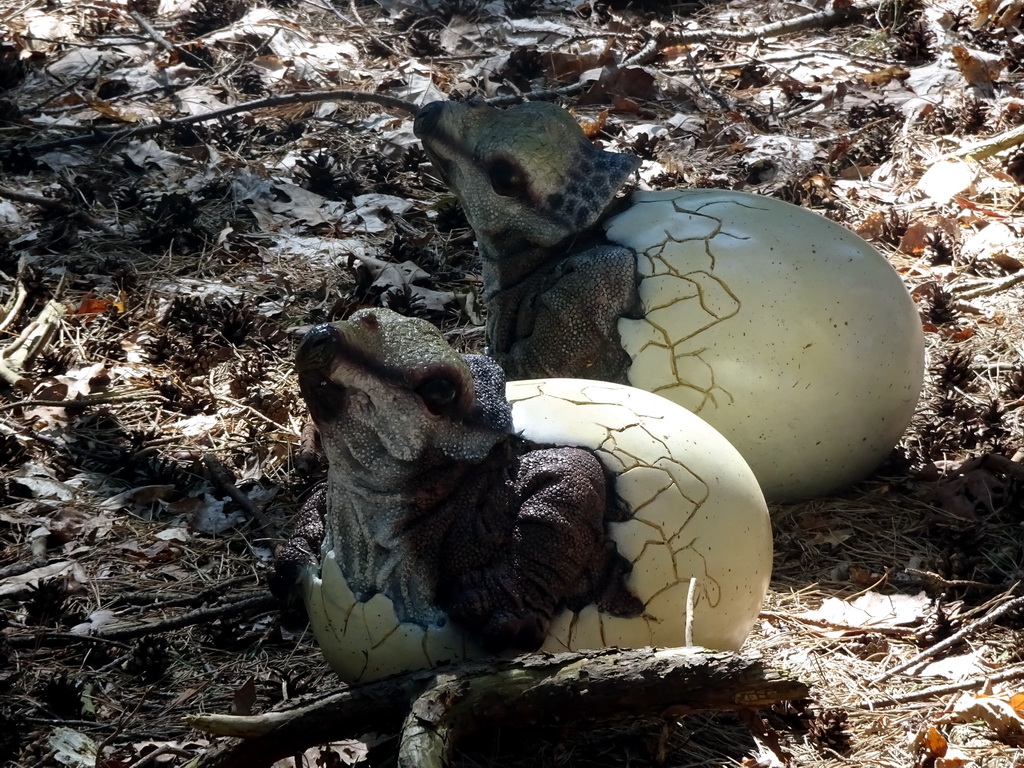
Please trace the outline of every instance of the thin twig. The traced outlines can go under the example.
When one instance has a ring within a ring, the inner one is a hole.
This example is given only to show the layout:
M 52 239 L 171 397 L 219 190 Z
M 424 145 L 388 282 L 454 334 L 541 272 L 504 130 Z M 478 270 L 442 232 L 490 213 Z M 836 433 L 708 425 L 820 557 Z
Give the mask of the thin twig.
M 976 284 L 972 286 L 963 288 L 953 287 L 949 290 L 959 299 L 968 300 L 987 295 L 992 295 L 1008 289 L 1023 282 L 1024 282 L 1024 271 L 1023 271 L 1001 278 L 986 282 L 980 285 Z
M 956 590 L 976 590 L 984 592 L 989 592 L 1002 589 L 1003 586 L 982 582 L 958 579 L 947 579 L 935 573 L 910 567 L 904 567 L 903 572 L 909 575 L 918 577 L 925 585 L 935 590 L 949 591 Z
M 213 601 L 232 602 L 248 599 L 256 594 L 252 592 L 240 593 L 233 591 L 238 587 L 252 582 L 252 574 L 247 574 L 218 581 L 211 586 L 198 592 L 191 592 L 178 595 L 161 590 L 158 594 L 127 592 L 122 593 L 109 602 L 108 607 L 113 609 L 128 605 L 155 611 L 165 611 L 170 608 L 190 607 L 194 608 Z
M 211 481 L 220 490 L 228 495 L 252 519 L 256 521 L 263 534 L 273 539 L 281 539 L 281 534 L 270 519 L 248 496 L 237 487 L 234 477 L 228 468 L 212 453 L 208 453 L 203 456 L 203 462 L 209 473 Z
M 13 647 L 62 645 L 70 643 L 88 643 L 113 647 L 130 652 L 131 646 L 121 641 L 97 635 L 93 635 L 45 630 L 37 633 L 10 635 L 7 640 Z
M 43 399 L 29 400 L 22 400 L 8 403 L 0 404 L 0 412 L 23 407 L 47 407 L 70 408 L 83 407 L 92 405 L 131 402 L 152 398 L 167 399 L 165 395 L 155 391 L 147 390 L 140 391 L 132 390 L 133 391 L 104 393 L 84 396 L 80 398 L 60 400 L 47 400 Z
M 36 205 L 46 209 L 55 211 L 64 215 L 73 216 L 88 227 L 102 231 L 109 235 L 117 235 L 116 230 L 109 225 L 99 220 L 87 212 L 61 201 L 12 189 L 8 187 L 0 186 L 0 197 Z
M 38 645 L 44 639 L 68 641 L 114 642 L 128 640 L 147 635 L 157 634 L 252 611 L 263 611 L 274 609 L 278 604 L 277 599 L 267 592 L 241 600 L 231 601 L 220 605 L 196 609 L 179 615 L 152 622 L 127 625 L 121 624 L 99 628 L 90 635 L 58 632 L 47 632 L 40 634 L 28 634 L 10 635 L 7 639 L 11 645 L 21 647 Z
M 729 112 L 735 109 L 735 105 L 730 103 L 720 92 L 710 87 L 706 82 L 694 59 L 691 49 L 687 49 L 686 52 L 687 61 L 690 73 L 700 89 L 704 94 L 716 102 L 721 110 Z
M 33 7 L 43 2 L 43 0 L 29 0 L 20 7 L 11 11 L 1 18 L 0 19 L 0 23 L 5 24 L 11 20 L 20 16 Z
M 999 618 L 1014 609 L 1024 607 L 1024 596 L 1009 600 L 996 608 L 980 619 L 962 628 L 951 636 L 923 651 L 907 661 L 871 679 L 871 683 L 876 685 L 958 644 L 968 637 L 991 625 Z
M 167 51 L 174 52 L 174 46 L 158 32 L 152 26 L 149 22 L 136 11 L 128 11 L 131 18 L 149 35 L 152 40 Z
M 933 686 L 916 691 L 879 698 L 868 703 L 867 707 L 872 710 L 884 707 L 932 698 L 961 691 L 980 688 L 990 683 L 1005 682 L 1011 680 L 1024 679 L 1024 664 L 1019 664 L 995 673 L 980 675 L 953 683 L 937 686 Z
M 125 640 L 147 635 L 156 634 L 244 613 L 249 611 L 274 609 L 278 604 L 277 599 L 268 593 L 264 593 L 251 598 L 222 605 L 198 609 L 173 617 L 154 622 L 117 627 L 109 629 L 101 628 L 95 633 L 100 637 L 119 640 Z
M 64 147 L 100 143 L 112 143 L 155 134 L 178 127 L 196 124 L 254 110 L 299 104 L 336 100 L 363 103 L 374 103 L 404 111 L 411 116 L 418 112 L 418 106 L 411 102 L 387 95 L 357 91 L 338 89 L 325 91 L 310 91 L 275 95 L 234 105 L 206 113 L 165 120 L 149 125 L 113 130 L 95 130 L 91 133 L 26 147 L 30 152 L 43 152 Z
M 793 621 L 806 626 L 817 627 L 829 631 L 842 632 L 847 636 L 868 635 L 879 635 L 897 638 L 906 638 L 914 635 L 914 630 L 910 628 L 889 627 L 868 625 L 869 626 L 860 626 L 841 624 L 828 620 L 812 618 L 784 612 L 762 610 L 759 614 L 760 618 L 776 619 L 782 621 Z
M 827 26 L 852 19 L 874 11 L 881 5 L 878 1 L 853 3 L 845 7 L 832 7 L 826 10 L 751 28 L 734 30 L 718 29 L 708 29 L 690 30 L 666 35 L 662 42 L 671 45 L 681 45 L 705 42 L 712 40 L 724 40 L 740 42 L 749 42 Z

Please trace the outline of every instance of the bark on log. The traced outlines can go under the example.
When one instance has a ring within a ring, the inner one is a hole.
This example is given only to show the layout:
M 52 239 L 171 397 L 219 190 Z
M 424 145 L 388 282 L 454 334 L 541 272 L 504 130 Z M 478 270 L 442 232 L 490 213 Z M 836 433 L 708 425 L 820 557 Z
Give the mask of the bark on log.
M 677 716 L 698 711 L 756 709 L 785 700 L 808 697 L 807 686 L 781 672 L 765 668 L 755 657 L 695 648 L 652 649 L 648 648 L 548 655 L 536 654 L 485 663 L 462 664 L 447 669 L 419 671 L 381 681 L 355 686 L 295 709 L 247 717 L 207 714 L 188 717 L 189 724 L 207 733 L 245 738 L 243 742 L 215 747 L 189 764 L 189 768 L 254 768 L 297 753 L 317 744 L 356 738 L 368 732 L 401 732 L 398 764 L 404 768 L 440 768 L 447 763 L 460 739 L 476 730 L 504 725 L 591 725 L 640 716 Z

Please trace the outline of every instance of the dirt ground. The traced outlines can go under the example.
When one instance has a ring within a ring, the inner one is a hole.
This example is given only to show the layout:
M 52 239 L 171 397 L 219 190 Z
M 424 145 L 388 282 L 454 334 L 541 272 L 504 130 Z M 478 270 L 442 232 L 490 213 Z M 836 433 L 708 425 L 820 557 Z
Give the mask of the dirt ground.
M 269 558 L 302 500 L 324 476 L 290 366 L 296 341 L 308 326 L 378 304 L 435 321 L 459 349 L 481 349 L 480 265 L 464 215 L 430 169 L 405 113 L 379 100 L 425 101 L 551 89 L 607 147 L 640 155 L 644 185 L 727 187 L 772 195 L 817 211 L 861 233 L 892 260 L 919 306 L 928 344 L 927 385 L 911 429 L 878 473 L 842 495 L 772 507 L 776 553 L 772 589 L 747 648 L 811 685 L 811 698 L 750 717 L 704 715 L 575 731 L 537 727 L 480 734 L 459 753 L 461 766 L 771 766 L 1016 767 L 1024 765 L 1024 426 L 1024 319 L 1022 34 L 1020 1 L 825 3 L 398 0 L 347 3 L 228 0 L 0 0 L 0 424 L 0 764 L 116 767 L 183 764 L 220 742 L 188 727 L 183 716 L 200 711 L 258 713 L 336 687 L 309 635 L 285 621 L 265 588 Z M 394 765 L 394 737 L 378 736 L 305 753 L 308 765 Z M 337 87 L 372 94 L 369 102 L 314 94 Z

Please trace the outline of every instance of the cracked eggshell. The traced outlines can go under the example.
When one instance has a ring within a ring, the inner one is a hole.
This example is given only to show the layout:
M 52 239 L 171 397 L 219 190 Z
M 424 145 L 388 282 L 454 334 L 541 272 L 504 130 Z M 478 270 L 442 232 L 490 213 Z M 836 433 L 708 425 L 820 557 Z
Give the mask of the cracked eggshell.
M 434 667 L 441 663 L 481 657 L 486 655 L 471 638 L 453 623 L 422 628 L 419 624 L 399 621 L 391 599 L 379 592 L 363 603 L 358 600 L 350 588 L 328 540 L 324 544 L 320 569 L 308 568 L 303 577 L 303 594 L 312 629 L 322 653 L 335 674 L 348 683 L 374 680 L 409 670 Z
M 695 415 L 654 394 L 612 383 L 561 379 L 510 382 L 507 387 L 516 431 L 538 443 L 581 446 L 593 450 L 616 479 L 616 490 L 635 518 L 610 526 L 619 551 L 634 564 L 626 584 L 647 605 L 643 616 L 621 619 L 600 613 L 593 605 L 577 613 L 566 610 L 556 618 L 542 650 L 549 652 L 607 647 L 681 646 L 687 643 L 687 624 L 693 644 L 723 650 L 738 650 L 753 625 L 768 587 L 772 557 L 772 541 L 768 511 L 754 476 L 736 450 L 722 436 Z M 305 572 L 303 590 L 311 625 L 326 660 L 337 675 L 349 683 L 373 680 L 401 672 L 485 655 L 480 647 L 454 623 L 428 627 L 398 620 L 392 601 L 380 593 L 361 603 L 349 587 L 328 538 L 321 552 L 321 567 Z
M 566 379 L 545 379 L 509 382 L 505 391 L 513 409 L 513 423 L 526 439 L 544 444 L 573 445 L 591 449 L 615 477 L 616 493 L 633 514 L 633 519 L 610 525 L 619 552 L 634 565 L 626 584 L 647 606 L 642 617 L 624 619 L 603 615 L 591 606 L 578 613 L 566 611 L 557 619 L 542 650 L 551 652 L 617 646 L 686 646 L 688 618 L 693 644 L 721 650 L 738 650 L 755 622 L 768 587 L 772 564 L 772 537 L 768 511 L 755 476 L 739 453 L 722 435 L 697 416 L 656 394 L 612 383 Z
M 882 462 L 910 423 L 923 380 L 924 340 L 918 313 L 899 276 L 882 255 L 860 237 L 817 214 L 771 198 L 724 190 L 635 192 L 632 206 L 605 223 L 608 239 L 637 251 L 643 319 L 621 319 L 618 327 L 624 348 L 633 360 L 627 376 L 631 385 L 658 393 L 686 407 L 723 433 L 748 461 L 768 500 L 788 500 L 820 495 L 862 479 Z

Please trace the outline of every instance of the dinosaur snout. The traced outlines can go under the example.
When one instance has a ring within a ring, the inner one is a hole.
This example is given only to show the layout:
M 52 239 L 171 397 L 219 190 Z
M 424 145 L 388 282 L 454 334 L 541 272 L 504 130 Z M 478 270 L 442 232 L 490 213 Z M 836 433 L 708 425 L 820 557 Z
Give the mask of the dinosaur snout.
M 300 344 L 296 358 L 296 363 L 299 371 L 308 370 L 323 367 L 332 359 L 336 351 L 338 332 L 332 324 L 324 323 L 314 327 L 306 334 Z
M 414 122 L 414 132 L 417 137 L 421 137 L 432 134 L 435 130 L 437 126 L 444 109 L 444 102 L 439 101 L 435 101 L 422 106 L 417 113 Z

